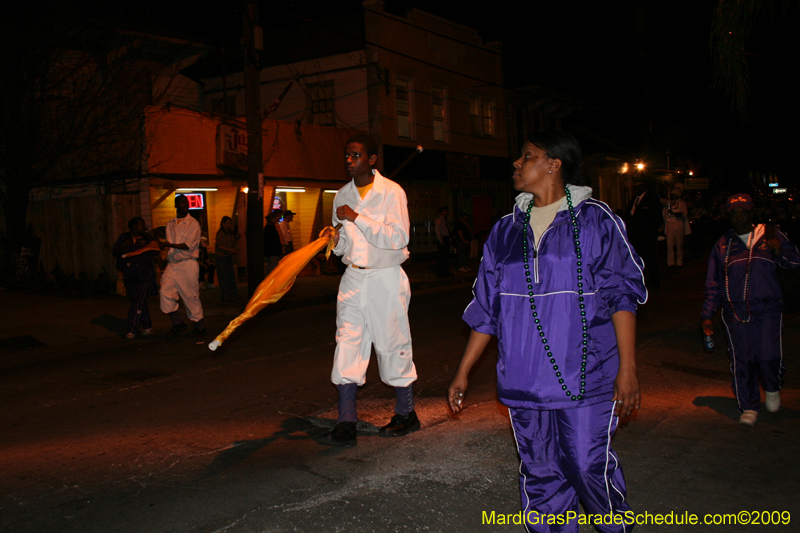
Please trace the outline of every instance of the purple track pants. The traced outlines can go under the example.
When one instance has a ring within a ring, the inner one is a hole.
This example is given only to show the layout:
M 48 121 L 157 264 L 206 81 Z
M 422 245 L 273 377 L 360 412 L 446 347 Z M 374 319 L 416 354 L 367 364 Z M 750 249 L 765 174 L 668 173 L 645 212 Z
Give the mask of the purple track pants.
M 611 439 L 617 427 L 618 417 L 613 415 L 614 401 L 605 401 L 598 404 L 580 408 L 556 410 L 509 409 L 520 459 L 520 482 L 523 513 L 530 517 L 526 524 L 528 532 L 547 533 L 576 533 L 580 530 L 577 518 L 561 524 L 544 524 L 541 515 L 579 516 L 580 512 L 578 505 L 580 499 L 588 515 L 623 515 L 631 509 L 625 501 L 626 487 L 620 464 L 610 445 Z M 632 525 L 620 523 L 595 526 L 603 533 L 627 533 L 633 529 Z
M 733 388 L 738 404 L 739 411 L 750 410 L 759 411 L 761 398 L 759 388 L 759 377 L 761 380 L 765 391 L 773 392 L 781 390 L 784 375 L 786 371 L 782 356 L 782 313 L 753 315 L 750 321 L 746 323 L 738 322 L 729 311 L 723 309 L 722 318 L 726 329 Z

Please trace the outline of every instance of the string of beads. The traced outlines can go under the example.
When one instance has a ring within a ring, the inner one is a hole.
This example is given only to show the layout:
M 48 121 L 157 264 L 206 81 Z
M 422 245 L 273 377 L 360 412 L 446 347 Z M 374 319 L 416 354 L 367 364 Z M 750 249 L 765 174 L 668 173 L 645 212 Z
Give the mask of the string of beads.
M 724 270 L 725 278 L 725 284 L 726 296 L 736 320 L 741 323 L 748 323 L 752 317 L 750 310 L 748 295 L 749 291 L 749 280 L 751 269 L 753 250 L 755 243 L 752 242 L 754 235 L 751 230 L 748 239 L 747 247 L 749 248 L 743 294 L 743 299 L 746 311 L 746 319 L 740 318 L 736 312 L 735 307 L 730 297 L 729 284 L 729 276 L 728 271 L 729 261 L 733 240 L 733 234 L 729 239 L 726 253 Z
M 522 236 L 523 260 L 531 310 L 538 333 L 544 346 L 547 356 L 562 389 L 572 401 L 582 400 L 585 393 L 586 381 L 586 369 L 588 354 L 588 332 L 583 285 L 582 266 L 582 257 L 577 220 L 569 188 L 565 186 L 566 198 L 570 215 L 575 249 L 577 257 L 577 277 L 578 295 L 582 327 L 582 356 L 579 394 L 573 394 L 567 385 L 551 350 L 537 312 L 529 262 L 528 230 L 530 226 L 530 217 L 534 202 L 533 197 L 527 208 L 524 220 Z

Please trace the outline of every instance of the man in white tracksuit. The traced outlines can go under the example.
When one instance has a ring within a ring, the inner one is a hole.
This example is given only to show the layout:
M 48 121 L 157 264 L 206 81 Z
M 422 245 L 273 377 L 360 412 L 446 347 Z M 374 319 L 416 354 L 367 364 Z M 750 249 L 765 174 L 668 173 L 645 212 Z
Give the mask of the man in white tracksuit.
M 168 264 L 161 278 L 160 299 L 161 312 L 170 315 L 173 325 L 166 337 L 170 338 L 187 329 L 178 312 L 178 298 L 182 299 L 186 308 L 188 318 L 195 324 L 190 336 L 195 337 L 204 335 L 206 331 L 203 319 L 203 311 L 199 295 L 199 248 L 201 229 L 199 222 L 188 214 L 189 206 L 188 199 L 183 195 L 175 196 L 176 217 L 168 222 L 166 228 L 166 242 L 159 243 L 162 248 L 170 248 L 167 257 Z
M 348 265 L 340 283 L 337 306 L 336 348 L 331 381 L 337 386 L 339 398 L 339 413 L 336 425 L 327 438 L 330 444 L 343 446 L 356 444 L 356 401 L 357 387 L 364 384 L 372 346 L 376 350 L 381 381 L 395 388 L 397 399 L 394 417 L 380 431 L 381 436 L 390 437 L 402 436 L 419 429 L 420 424 L 414 409 L 413 384 L 417 377 L 412 357 L 412 345 L 407 312 L 410 299 L 410 285 L 407 277 L 400 265 L 408 258 L 409 224 L 406 195 L 401 187 L 372 168 L 377 160 L 377 145 L 371 137 L 361 134 L 350 138 L 346 144 L 345 161 L 347 174 L 354 179 L 339 190 L 334 200 L 333 225 L 342 224 L 341 230 L 333 234 L 336 245 L 333 251 Z

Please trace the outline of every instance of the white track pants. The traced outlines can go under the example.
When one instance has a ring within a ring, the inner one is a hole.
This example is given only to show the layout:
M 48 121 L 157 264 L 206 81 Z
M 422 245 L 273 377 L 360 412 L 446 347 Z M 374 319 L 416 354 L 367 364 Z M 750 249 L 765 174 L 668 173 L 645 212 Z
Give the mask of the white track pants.
M 168 264 L 161 278 L 160 299 L 161 311 L 166 314 L 179 310 L 178 299 L 182 299 L 186 308 L 188 317 L 193 323 L 203 319 L 203 311 L 199 295 L 199 265 L 197 261 L 187 260 L 181 262 Z
M 375 347 L 381 380 L 391 387 L 406 387 L 417 379 L 416 370 L 412 360 L 412 344 L 407 312 L 410 300 L 410 286 L 407 276 L 401 266 L 382 269 L 358 269 L 348 266 L 340 283 L 337 305 L 337 317 L 336 348 L 332 373 L 332 382 L 337 385 L 351 383 L 361 385 L 365 383 L 372 345 Z

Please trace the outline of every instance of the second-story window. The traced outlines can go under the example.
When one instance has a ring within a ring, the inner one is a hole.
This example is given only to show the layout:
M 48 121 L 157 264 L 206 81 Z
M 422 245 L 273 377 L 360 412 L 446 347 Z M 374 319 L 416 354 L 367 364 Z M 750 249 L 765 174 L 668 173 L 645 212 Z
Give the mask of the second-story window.
M 310 113 L 311 111 L 310 123 L 315 125 L 332 126 L 336 124 L 335 118 L 334 97 L 334 81 L 323 81 L 325 82 L 311 83 L 308 84 L 308 93 L 310 101 Z
M 411 107 L 409 98 L 410 88 L 410 81 L 398 78 L 395 82 L 397 117 L 397 133 L 399 137 L 411 138 Z
M 434 141 L 446 142 L 446 96 L 445 89 L 440 87 L 431 86 L 432 108 L 433 132 Z
M 493 99 L 477 97 L 470 97 L 470 129 L 472 134 L 495 137 L 494 112 L 495 103 Z

